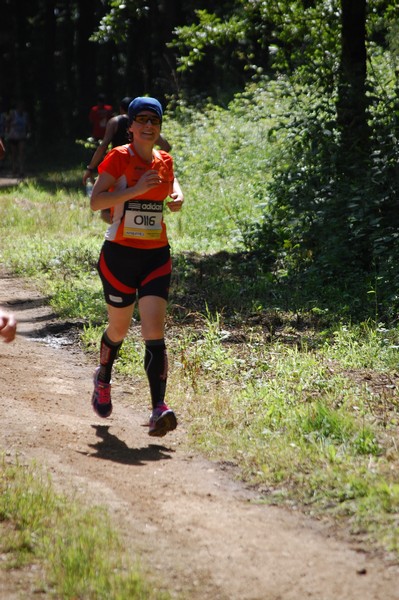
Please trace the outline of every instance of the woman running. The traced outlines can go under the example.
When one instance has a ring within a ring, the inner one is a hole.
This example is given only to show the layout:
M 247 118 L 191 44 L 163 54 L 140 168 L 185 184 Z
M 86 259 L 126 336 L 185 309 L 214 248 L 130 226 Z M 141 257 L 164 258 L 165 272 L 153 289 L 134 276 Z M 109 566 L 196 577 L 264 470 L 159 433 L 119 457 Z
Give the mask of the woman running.
M 111 379 L 113 364 L 130 326 L 137 296 L 142 336 L 145 343 L 144 367 L 148 378 L 152 405 L 152 411 L 149 424 L 149 436 L 162 436 L 177 427 L 177 420 L 174 412 L 165 405 L 165 395 L 168 367 L 164 333 L 166 311 L 171 274 L 171 258 L 165 223 L 163 219 L 164 199 L 171 197 L 166 205 L 173 213 L 180 210 L 184 200 L 180 186 L 174 175 L 172 158 L 167 152 L 153 148 L 160 135 L 163 114 L 162 107 L 157 99 L 149 97 L 137 97 L 130 104 L 128 110 L 131 143 L 112 149 L 98 167 L 99 176 L 93 188 L 90 205 L 93 211 L 111 209 L 112 221 L 107 230 L 99 258 L 98 267 L 108 311 L 108 325 L 102 336 L 100 352 L 100 364 L 94 375 L 93 407 L 98 416 L 107 417 L 112 413 L 111 390 Z

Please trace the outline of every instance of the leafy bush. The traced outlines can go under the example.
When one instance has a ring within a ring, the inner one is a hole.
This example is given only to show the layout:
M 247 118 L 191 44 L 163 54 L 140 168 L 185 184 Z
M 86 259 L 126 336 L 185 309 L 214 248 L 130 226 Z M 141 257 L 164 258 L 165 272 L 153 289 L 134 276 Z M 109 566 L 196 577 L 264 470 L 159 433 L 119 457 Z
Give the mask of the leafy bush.
M 342 311 L 362 319 L 371 315 L 381 318 L 392 318 L 399 306 L 397 292 L 399 280 L 395 266 L 398 261 L 399 212 L 397 208 L 399 183 L 399 152 L 395 134 L 396 120 L 395 114 L 383 109 L 378 99 L 370 110 L 371 128 L 370 152 L 366 162 L 361 155 L 347 169 L 342 166 L 341 143 L 335 119 L 334 99 L 309 86 L 302 88 L 298 83 L 298 92 L 290 97 L 290 119 L 280 120 L 280 127 L 275 130 L 284 138 L 271 159 L 273 179 L 266 184 L 267 199 L 261 220 L 246 224 L 244 239 L 246 247 L 258 255 L 265 270 L 283 274 L 291 284 L 299 280 L 303 297 L 309 297 L 316 285 L 320 290 L 320 306 L 329 306 L 331 297 L 335 303 L 341 296 Z M 287 94 L 289 90 L 281 88 L 282 93 Z M 299 94 L 299 89 L 305 89 L 306 93 Z

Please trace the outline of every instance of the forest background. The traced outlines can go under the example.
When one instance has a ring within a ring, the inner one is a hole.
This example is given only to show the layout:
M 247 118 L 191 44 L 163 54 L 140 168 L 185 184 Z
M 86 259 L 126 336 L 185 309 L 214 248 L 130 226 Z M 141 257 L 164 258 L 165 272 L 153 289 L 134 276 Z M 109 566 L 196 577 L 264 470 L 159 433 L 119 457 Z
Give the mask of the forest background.
M 180 122 L 199 119 L 195 110 L 206 116 L 209 107 L 227 110 L 235 100 L 235 110 L 252 113 L 254 127 L 267 118 L 273 118 L 273 125 L 258 146 L 263 177 L 253 174 L 253 201 L 262 208 L 262 216 L 244 215 L 239 223 L 241 247 L 258 259 L 256 267 L 273 278 L 279 273 L 279 283 L 299 281 L 301 290 L 319 288 L 318 308 L 331 304 L 352 317 L 395 320 L 398 306 L 398 209 L 399 24 L 397 0 L 305 0 L 200 2 L 192 1 L 87 0 L 73 1 L 41 0 L 16 2 L 5 0 L 0 28 L 0 93 L 3 111 L 23 99 L 33 122 L 33 135 L 30 144 L 34 157 L 45 156 L 49 144 L 74 145 L 75 158 L 79 154 L 75 141 L 89 136 L 88 112 L 100 91 L 116 107 L 123 96 L 149 93 L 160 98 Z M 279 142 L 273 157 L 261 160 L 262 151 L 277 138 Z M 243 149 L 237 136 L 237 155 Z

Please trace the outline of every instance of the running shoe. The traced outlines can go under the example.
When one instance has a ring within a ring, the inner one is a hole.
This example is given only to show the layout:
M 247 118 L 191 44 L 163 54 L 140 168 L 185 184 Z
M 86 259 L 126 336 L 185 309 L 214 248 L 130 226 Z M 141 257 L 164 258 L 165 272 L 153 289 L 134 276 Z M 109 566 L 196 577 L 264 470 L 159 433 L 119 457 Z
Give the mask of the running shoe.
M 98 380 L 98 375 L 100 370 L 99 366 L 94 373 L 94 389 L 92 397 L 92 405 L 95 412 L 99 417 L 106 418 L 112 413 L 111 390 L 111 384 L 102 382 Z
M 149 427 L 149 435 L 156 437 L 161 437 L 165 436 L 167 432 L 174 430 L 177 426 L 177 420 L 174 412 L 165 405 L 164 404 L 157 407 L 153 410 L 150 418 Z

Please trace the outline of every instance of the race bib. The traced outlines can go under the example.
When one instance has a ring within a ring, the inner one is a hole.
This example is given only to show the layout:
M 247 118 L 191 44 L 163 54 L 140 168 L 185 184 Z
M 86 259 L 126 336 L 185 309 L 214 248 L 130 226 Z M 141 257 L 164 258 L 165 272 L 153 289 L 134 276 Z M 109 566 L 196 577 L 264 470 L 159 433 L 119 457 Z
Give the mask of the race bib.
M 151 240 L 160 239 L 162 231 L 163 202 L 157 202 L 150 200 L 134 200 L 128 201 L 125 212 L 123 235 L 127 238 L 139 238 L 145 240 Z

